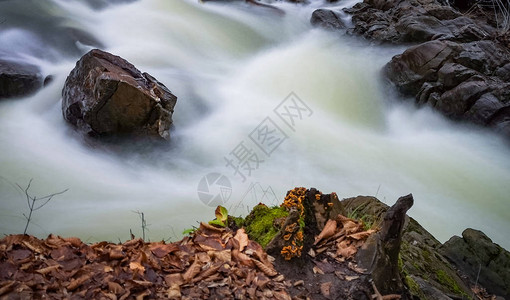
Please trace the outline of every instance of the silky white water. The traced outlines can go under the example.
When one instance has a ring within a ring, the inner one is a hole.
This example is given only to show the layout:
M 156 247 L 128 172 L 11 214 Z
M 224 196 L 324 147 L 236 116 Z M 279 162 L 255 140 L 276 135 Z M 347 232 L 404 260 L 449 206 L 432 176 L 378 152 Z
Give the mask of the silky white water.
M 214 217 L 214 208 L 203 204 L 196 192 L 203 175 L 214 172 L 228 176 L 232 185 L 232 193 L 225 205 L 234 214 L 245 214 L 248 208 L 263 200 L 275 205 L 295 186 L 314 187 L 326 193 L 335 192 L 342 198 L 360 195 L 373 195 L 390 205 L 400 196 L 413 192 L 415 204 L 409 213 L 442 242 L 468 227 L 480 229 L 502 246 L 510 248 L 507 230 L 510 226 L 510 148 L 497 136 L 487 131 L 453 123 L 427 108 L 419 109 L 394 95 L 382 81 L 379 73 L 383 65 L 404 49 L 369 45 L 359 39 L 313 28 L 309 23 L 310 14 L 321 2 L 303 6 L 281 3 L 277 5 L 287 13 L 283 17 L 271 10 L 238 3 L 202 3 L 192 0 L 147 0 L 97 9 L 80 1 L 47 0 L 19 3 L 3 1 L 1 14 L 7 18 L 0 29 L 0 57 L 36 63 L 45 73 L 54 75 L 52 83 L 33 96 L 0 102 L 0 233 L 22 233 L 28 209 L 24 194 L 15 184 L 25 187 L 32 178 L 31 195 L 42 196 L 68 189 L 34 214 L 28 232 L 42 237 L 50 233 L 79 237 L 87 241 L 129 239 L 129 230 L 141 237 L 141 221 L 137 212 L 143 212 L 148 224 L 147 239 L 178 239 L 182 230 Z M 173 139 L 169 145 L 134 144 L 129 146 L 101 146 L 86 141 L 62 119 L 61 92 L 65 79 L 81 55 L 91 48 L 85 44 L 70 42 L 66 37 L 69 28 L 79 29 L 103 45 L 103 49 L 124 58 L 165 84 L 179 98 L 175 109 Z M 268 117 L 288 136 L 268 157 L 250 141 L 250 133 Z M 256 151 L 262 160 L 244 182 L 224 161 L 241 142 Z M 273 111 L 292 91 L 312 110 L 297 120 L 293 131 Z

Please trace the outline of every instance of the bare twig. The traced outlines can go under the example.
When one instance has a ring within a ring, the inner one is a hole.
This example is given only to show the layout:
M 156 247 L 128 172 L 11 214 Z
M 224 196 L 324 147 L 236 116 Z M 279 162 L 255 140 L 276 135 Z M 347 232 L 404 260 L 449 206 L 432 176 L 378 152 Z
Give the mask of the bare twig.
M 28 216 L 24 214 L 23 215 L 26 219 L 26 225 L 23 234 L 26 234 L 29 224 L 30 224 L 33 212 L 40 209 L 46 205 L 47 203 L 51 201 L 54 196 L 60 195 L 69 190 L 67 189 L 66 189 L 60 192 L 55 193 L 45 196 L 39 198 L 35 196 L 30 195 L 29 190 L 31 186 L 33 179 L 30 179 L 30 180 L 26 188 L 22 188 L 19 184 L 16 183 L 16 186 L 23 192 L 24 192 L 29 210 L 29 212 Z M 43 203 L 36 206 L 36 202 L 43 200 L 45 201 L 41 202 Z
M 148 232 L 148 225 L 147 225 L 145 217 L 143 212 L 137 211 L 132 211 L 137 214 L 138 214 L 141 219 L 142 237 L 142 238 L 145 242 L 145 233 L 146 229 Z

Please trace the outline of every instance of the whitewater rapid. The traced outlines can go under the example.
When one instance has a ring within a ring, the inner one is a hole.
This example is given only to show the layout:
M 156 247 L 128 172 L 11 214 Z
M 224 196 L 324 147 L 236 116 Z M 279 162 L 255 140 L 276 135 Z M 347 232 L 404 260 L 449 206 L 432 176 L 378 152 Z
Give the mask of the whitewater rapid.
M 485 130 L 453 123 L 427 108 L 417 108 L 408 101 L 402 101 L 381 80 L 380 69 L 394 55 L 404 51 L 401 47 L 372 46 L 358 38 L 312 28 L 309 21 L 312 10 L 324 4 L 318 1 L 306 6 L 281 3 L 276 5 L 287 12 L 284 17 L 270 10 L 241 3 L 202 3 L 192 0 L 147 0 L 96 8 L 80 1 L 44 0 L 21 3 L 6 1 L 0 4 L 7 19 L 0 33 L 0 57 L 31 62 L 40 66 L 45 75 L 53 75 L 53 82 L 32 97 L 0 102 L 0 233 L 22 233 L 27 211 L 24 195 L 16 185 L 24 186 L 33 178 L 31 193 L 37 197 L 68 189 L 36 213 L 28 232 L 42 237 L 50 233 L 79 237 L 87 241 L 128 239 L 130 230 L 141 237 L 139 212 L 144 212 L 149 230 L 146 234 L 150 240 L 177 239 L 184 229 L 213 218 L 213 208 L 203 203 L 197 193 L 198 184 L 209 172 L 227 176 L 233 189 L 225 206 L 235 214 L 243 214 L 260 200 L 276 205 L 295 186 L 314 187 L 326 193 L 335 192 L 342 198 L 370 194 L 391 205 L 399 196 L 413 192 L 415 204 L 409 213 L 442 242 L 470 227 L 482 230 L 503 247 L 510 248 L 507 231 L 510 226 L 510 149 L 499 137 Z M 173 139 L 169 145 L 136 144 L 118 147 L 100 146 L 86 142 L 62 119 L 61 92 L 65 79 L 81 55 L 93 48 L 85 43 L 76 43 L 64 38 L 70 27 L 86 33 L 105 50 L 121 56 L 165 84 L 179 98 L 175 109 Z M 245 181 L 225 162 L 240 143 L 249 147 L 263 160 Z M 256 146 L 250 136 L 264 122 L 274 122 L 285 139 L 267 156 Z M 274 111 L 292 93 L 310 109 L 291 128 Z

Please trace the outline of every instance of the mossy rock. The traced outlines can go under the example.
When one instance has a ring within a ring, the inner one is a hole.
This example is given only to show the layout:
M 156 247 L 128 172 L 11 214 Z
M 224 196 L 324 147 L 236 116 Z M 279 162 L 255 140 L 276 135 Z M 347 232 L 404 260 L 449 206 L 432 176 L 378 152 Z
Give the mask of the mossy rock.
M 265 248 L 268 244 L 280 230 L 282 223 L 288 215 L 288 212 L 283 208 L 275 206 L 276 207 L 269 207 L 263 204 L 256 205 L 248 216 L 244 219 L 244 223 L 237 219 L 236 225 L 238 223 L 246 228 L 246 232 L 250 238 L 258 243 Z

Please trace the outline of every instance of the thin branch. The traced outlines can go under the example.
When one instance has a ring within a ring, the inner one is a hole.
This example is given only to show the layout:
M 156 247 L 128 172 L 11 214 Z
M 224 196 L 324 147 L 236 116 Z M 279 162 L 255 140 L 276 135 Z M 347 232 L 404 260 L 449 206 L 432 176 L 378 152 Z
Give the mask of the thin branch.
M 28 216 L 24 214 L 23 215 L 26 219 L 26 223 L 25 228 L 23 234 L 26 234 L 29 225 L 31 221 L 33 212 L 40 209 L 46 205 L 55 196 L 65 193 L 68 189 L 62 191 L 38 198 L 29 194 L 29 190 L 31 186 L 33 179 L 32 177 L 29 182 L 26 188 L 24 189 L 18 184 L 16 182 L 16 185 L 20 190 L 24 192 L 29 210 L 29 212 Z M 45 202 L 40 205 L 36 207 L 35 206 L 36 201 L 40 201 L 38 200 L 46 200 Z

